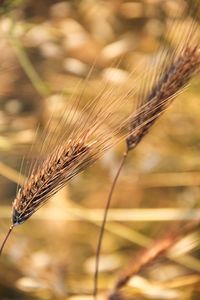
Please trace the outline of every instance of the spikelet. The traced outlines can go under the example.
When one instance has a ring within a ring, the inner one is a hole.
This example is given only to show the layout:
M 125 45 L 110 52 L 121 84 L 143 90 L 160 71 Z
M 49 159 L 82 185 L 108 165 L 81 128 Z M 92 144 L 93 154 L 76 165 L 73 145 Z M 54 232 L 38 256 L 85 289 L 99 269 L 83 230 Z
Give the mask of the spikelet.
M 136 147 L 140 141 L 147 133 L 150 128 L 163 111 L 164 112 L 171 102 L 190 80 L 199 70 L 200 66 L 200 51 L 197 44 L 190 46 L 186 44 L 186 47 L 182 51 L 178 57 L 167 66 L 163 73 L 155 85 L 150 93 L 144 101 L 147 103 L 146 107 L 141 109 L 140 117 L 133 118 L 130 124 L 130 132 L 133 131 L 133 133 L 126 139 L 128 152 L 129 151 Z M 142 124 L 139 130 L 134 130 Z
M 91 156 L 90 150 L 92 146 L 85 141 L 81 139 L 80 141 L 69 143 L 66 145 L 60 146 L 46 159 L 44 163 L 35 170 L 30 177 L 24 185 L 22 189 L 19 190 L 17 195 L 13 203 L 13 212 L 12 219 L 13 225 L 21 224 L 26 220 L 42 205 L 52 196 L 69 180 L 89 164 L 90 154 Z
M 26 220 L 71 179 L 79 173 L 84 170 L 101 156 L 106 150 L 116 143 L 114 137 L 119 134 L 122 120 L 120 119 L 118 126 L 114 115 L 112 120 L 112 116 L 114 112 L 114 104 L 118 105 L 116 102 L 110 103 L 106 107 L 102 97 L 102 103 L 97 104 L 91 103 L 90 114 L 86 120 L 77 119 L 74 126 L 76 127 L 67 138 L 66 142 L 63 141 L 64 135 L 61 140 L 56 140 L 57 146 L 49 153 L 44 161 L 38 165 L 33 166 L 31 173 L 19 191 L 13 203 L 12 223 L 14 226 L 22 223 Z M 72 112 L 72 118 L 75 118 L 73 110 Z M 113 131 L 109 126 L 114 125 Z M 107 129 L 106 122 L 110 124 Z M 44 147 L 43 152 L 48 150 Z

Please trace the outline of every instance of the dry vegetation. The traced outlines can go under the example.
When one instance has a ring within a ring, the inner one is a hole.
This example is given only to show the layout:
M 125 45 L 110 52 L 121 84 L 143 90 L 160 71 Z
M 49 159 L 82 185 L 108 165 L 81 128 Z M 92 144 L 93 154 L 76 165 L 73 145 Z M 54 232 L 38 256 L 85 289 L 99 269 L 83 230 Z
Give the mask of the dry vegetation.
M 10 224 L 11 204 L 16 194 L 17 184 L 23 183 L 33 161 L 46 159 L 46 155 L 66 134 L 66 122 L 61 115 L 70 99 L 81 96 L 82 103 L 74 116 L 75 124 L 69 124 L 78 128 L 78 120 L 84 121 L 83 106 L 92 98 L 101 96 L 104 91 L 103 101 L 119 98 L 127 103 L 120 114 L 124 116 L 132 107 L 133 90 L 146 84 L 139 79 L 146 69 L 146 59 L 153 67 L 160 52 L 159 43 L 170 48 L 180 43 L 178 37 L 182 36 L 187 24 L 183 23 L 177 35 L 164 38 L 168 18 L 182 13 L 184 1 L 125 1 L 121 0 L 97 1 L 86 0 L 80 1 L 1 1 L 0 36 L 0 65 L 0 159 L 0 238 L 3 239 Z M 200 189 L 199 123 L 200 118 L 199 99 L 199 80 L 198 75 L 187 90 L 180 94 L 171 107 L 153 127 L 151 131 L 129 156 L 124 167 L 114 193 L 108 219 L 100 260 L 99 299 L 178 299 L 182 300 L 199 299 L 200 266 L 199 255 L 200 246 L 198 229 Z M 111 149 L 95 164 L 85 172 L 81 173 L 58 193 L 23 225 L 15 228 L 0 259 L 0 299 L 64 299 L 90 299 L 93 291 L 95 251 L 106 199 L 114 176 L 126 144 L 122 142 L 119 146 Z M 49 117 L 52 121 L 48 127 L 49 136 L 43 134 L 35 143 L 35 136 L 48 123 Z M 40 152 L 41 144 L 47 137 L 48 143 Z M 195 1 L 188 1 L 188 6 L 194 7 Z M 106 130 L 115 124 L 110 121 Z M 56 140 L 51 140 L 52 134 L 56 135 Z

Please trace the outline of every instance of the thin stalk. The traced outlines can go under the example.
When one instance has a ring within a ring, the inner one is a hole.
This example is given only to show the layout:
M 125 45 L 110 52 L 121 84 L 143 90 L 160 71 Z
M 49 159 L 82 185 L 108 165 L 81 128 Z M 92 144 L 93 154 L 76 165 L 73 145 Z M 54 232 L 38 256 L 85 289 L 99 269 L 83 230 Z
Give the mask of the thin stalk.
M 97 246 L 96 253 L 95 265 L 94 282 L 94 288 L 93 292 L 94 300 L 96 300 L 96 299 L 98 292 L 98 284 L 99 266 L 100 254 L 102 246 L 103 239 L 105 228 L 105 227 L 107 220 L 108 213 L 110 206 L 112 198 L 113 193 L 118 180 L 119 176 L 124 165 L 128 154 L 128 150 L 127 149 L 124 153 L 118 169 L 113 181 L 109 194 L 107 199 L 103 217 L 102 224 L 100 230 Z
M 4 239 L 0 249 L 0 256 L 1 256 L 4 246 L 12 231 L 14 227 L 15 226 L 11 225 Z

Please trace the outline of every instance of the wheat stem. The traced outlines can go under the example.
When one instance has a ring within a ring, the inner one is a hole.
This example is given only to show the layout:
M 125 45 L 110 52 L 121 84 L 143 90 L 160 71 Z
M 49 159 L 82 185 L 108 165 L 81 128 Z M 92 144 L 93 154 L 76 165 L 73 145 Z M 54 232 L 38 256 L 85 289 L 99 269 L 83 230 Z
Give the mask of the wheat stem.
M 103 219 L 100 230 L 97 246 L 95 264 L 94 283 L 94 288 L 93 292 L 94 300 L 96 300 L 96 299 L 98 292 L 98 279 L 99 271 L 98 273 L 99 267 L 99 263 L 101 247 L 102 247 L 103 237 L 105 229 L 106 221 L 107 221 L 107 217 L 111 202 L 113 193 L 118 180 L 119 176 L 124 165 L 127 157 L 128 151 L 124 152 L 124 153 L 118 169 L 115 176 L 107 199 L 103 217 Z
M 14 227 L 14 225 L 11 225 L 4 239 L 0 248 L 0 256 L 1 256 L 4 246 L 6 243 L 6 242 L 10 235 Z

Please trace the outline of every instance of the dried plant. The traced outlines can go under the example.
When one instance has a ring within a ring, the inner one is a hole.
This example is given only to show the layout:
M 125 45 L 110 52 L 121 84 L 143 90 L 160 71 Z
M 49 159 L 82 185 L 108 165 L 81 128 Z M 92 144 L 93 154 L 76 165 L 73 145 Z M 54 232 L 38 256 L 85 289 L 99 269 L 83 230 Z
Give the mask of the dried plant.
M 2 252 L 4 245 L 14 226 L 21 224 L 29 218 L 42 206 L 46 203 L 48 199 L 60 189 L 71 179 L 80 172 L 84 170 L 101 156 L 105 151 L 111 147 L 125 135 L 128 134 L 122 128 L 126 128 L 128 123 L 125 117 L 121 118 L 117 113 L 117 108 L 124 102 L 124 98 L 119 98 L 107 100 L 109 96 L 109 91 L 101 93 L 82 108 L 81 114 L 79 114 L 80 103 L 80 99 L 75 100 L 71 107 L 68 106 L 57 126 L 54 125 L 54 135 L 50 137 L 48 131 L 51 125 L 51 119 L 47 127 L 41 135 L 41 138 L 44 142 L 40 150 L 40 157 L 29 169 L 27 179 L 19 190 L 13 203 L 12 224 L 0 249 L 0 253 Z M 43 162 L 39 161 L 44 157 Z
M 198 24 L 194 21 L 192 22 L 186 22 L 187 26 L 180 37 L 179 35 L 180 43 L 172 52 L 170 51 L 161 52 L 158 62 L 155 65 L 153 73 L 146 71 L 147 72 L 144 85 L 141 85 L 139 89 L 140 95 L 137 103 L 137 117 L 133 117 L 129 124 L 129 130 L 130 134 L 126 140 L 126 148 L 110 189 L 106 202 L 105 211 L 97 245 L 94 281 L 94 289 L 93 293 L 95 299 L 98 292 L 98 279 L 99 261 L 104 231 L 107 219 L 108 212 L 115 187 L 124 164 L 130 151 L 134 149 L 144 137 L 155 122 L 165 111 L 176 97 L 183 89 L 200 69 L 200 57 Z M 176 33 L 179 34 L 180 27 L 172 26 L 172 33 Z M 199 4 L 197 3 L 193 9 L 199 12 Z M 186 17 L 184 21 L 188 21 Z
M 171 248 L 184 237 L 188 234 L 194 231 L 199 225 L 200 221 L 192 221 L 185 225 L 179 228 L 178 230 L 169 232 L 156 240 L 145 250 L 138 253 L 134 259 L 134 260 L 127 269 L 123 273 L 116 282 L 113 290 L 108 299 L 117 299 L 120 291 L 128 282 L 133 276 L 137 275 L 143 271 L 146 267 L 155 261 L 159 258 L 166 255 Z
M 37 161 L 29 170 L 29 174 L 27 179 L 19 190 L 13 203 L 12 224 L 0 248 L 0 255 L 7 240 L 14 227 L 26 221 L 60 189 L 71 179 L 96 161 L 100 157 L 104 154 L 106 150 L 114 146 L 118 142 L 126 139 L 127 143 L 127 148 L 125 152 L 111 189 L 108 199 L 97 251 L 97 266 L 95 274 L 95 285 L 94 296 L 97 292 L 98 262 L 102 239 L 109 206 L 116 183 L 129 151 L 135 148 L 148 131 L 153 124 L 166 109 L 175 97 L 180 92 L 199 69 L 200 64 L 199 45 L 196 35 L 197 28 L 193 22 L 182 37 L 184 42 L 172 52 L 162 53 L 160 63 L 157 63 L 151 81 L 147 80 L 148 86 L 141 86 L 139 90 L 140 94 L 135 111 L 131 113 L 129 117 L 121 117 L 116 113 L 118 108 L 124 104 L 124 102 L 133 97 L 134 89 L 129 90 L 121 96 L 112 99 L 110 90 L 103 91 L 83 108 L 81 116 L 77 114 L 79 106 L 79 101 L 74 104 L 68 114 L 68 124 L 64 118 L 60 125 L 57 129 L 61 127 L 66 128 L 66 132 L 63 137 L 60 133 L 54 141 L 46 141 L 42 148 L 42 152 L 45 158 L 43 162 Z M 45 130 L 42 137 L 48 135 L 47 131 Z
M 117 112 L 120 106 L 124 106 L 125 102 L 132 95 L 133 91 L 129 91 L 118 97 L 117 94 L 113 99 L 112 90 L 107 89 L 99 94 L 81 109 L 81 114 L 79 113 L 80 105 L 80 98 L 76 99 L 64 112 L 60 122 L 54 128 L 52 138 L 47 131 L 51 128 L 51 119 L 41 136 L 42 144 L 40 151 L 40 158 L 29 168 L 27 178 L 19 190 L 13 203 L 12 218 L 12 224 L 0 248 L 0 255 L 7 240 L 14 227 L 26 221 L 60 189 L 70 180 L 79 173 L 95 162 L 108 149 L 129 135 L 129 124 L 133 116 L 125 116 L 121 117 Z M 135 118 L 140 118 L 141 111 L 145 109 L 146 105 L 143 105 L 142 110 L 133 112 Z M 151 117 L 156 118 L 155 113 Z M 43 161 L 40 160 L 44 157 Z

